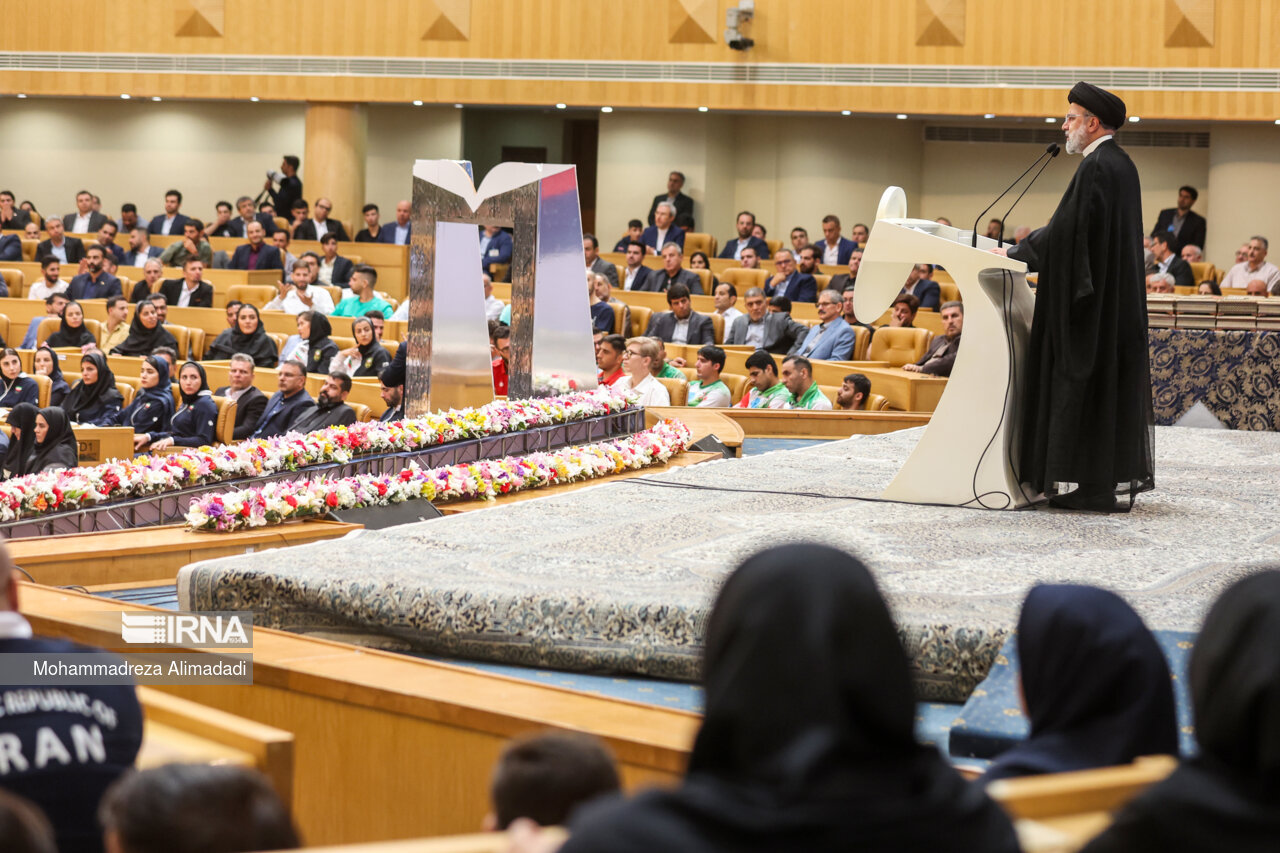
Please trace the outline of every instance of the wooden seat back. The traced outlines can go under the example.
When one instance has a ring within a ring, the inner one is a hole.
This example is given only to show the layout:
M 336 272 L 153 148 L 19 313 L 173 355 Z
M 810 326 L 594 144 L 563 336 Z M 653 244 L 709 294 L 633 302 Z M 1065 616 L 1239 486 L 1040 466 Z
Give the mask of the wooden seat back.
M 633 305 L 630 310 L 631 316 L 631 326 L 628 337 L 633 337 L 641 335 L 646 331 L 652 315 L 652 309 L 642 306 L 637 306 Z
M 731 396 L 731 402 L 736 405 L 747 390 L 748 386 L 748 377 L 740 374 L 722 373 L 720 378 L 729 389 Z
M 919 328 L 886 327 L 877 330 L 871 341 L 868 360 L 886 362 L 891 366 L 896 367 L 915 362 L 925 353 L 932 335 L 927 330 Z
M 25 274 L 19 269 L 7 268 L 0 268 L 0 275 L 3 279 L 11 298 L 22 298 L 25 294 Z
M 745 297 L 745 291 L 753 287 L 764 288 L 768 276 L 766 271 L 758 269 L 730 268 L 722 271 L 718 277 L 722 280 L 733 284 L 739 293 Z
M 223 444 L 234 443 L 234 434 L 236 414 L 236 402 L 226 397 L 213 397 L 218 406 L 215 433 L 216 441 Z
M 670 396 L 672 406 L 687 406 L 688 383 L 682 379 L 668 378 L 659 377 L 658 380 L 667 390 Z
M 30 375 L 37 385 L 38 393 L 38 398 L 37 402 L 39 408 L 46 408 L 49 404 L 52 385 L 51 379 L 47 376 L 33 373 Z

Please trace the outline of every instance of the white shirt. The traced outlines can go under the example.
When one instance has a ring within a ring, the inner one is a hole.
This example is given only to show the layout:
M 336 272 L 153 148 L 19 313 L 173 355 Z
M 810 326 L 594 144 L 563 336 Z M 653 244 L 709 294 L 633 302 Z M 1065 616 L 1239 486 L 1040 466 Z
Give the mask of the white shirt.
M 52 288 L 48 286 L 43 278 L 32 285 L 29 291 L 28 298 L 35 300 L 44 300 L 54 293 L 61 293 L 66 291 L 69 285 L 67 281 L 59 279 L 56 287 Z
M 822 244 L 823 246 L 823 264 L 834 265 L 839 263 L 838 258 L 839 248 L 840 244 L 838 238 L 834 248 L 824 240 Z
M 189 288 L 187 283 L 184 279 L 184 285 L 180 291 L 178 301 L 178 307 L 189 307 L 191 296 L 199 286 L 198 282 L 194 288 Z
M 748 246 L 750 242 L 750 237 L 743 239 L 738 239 L 736 242 L 733 257 L 735 259 L 740 259 L 742 250 Z
M 319 282 L 327 285 L 332 284 L 332 277 L 334 268 L 336 264 L 336 258 L 332 264 L 322 258 L 318 271 L 318 276 Z
M 479 250 L 481 258 L 483 259 L 489 244 L 493 239 L 490 235 L 482 233 L 479 244 Z
M 77 215 L 73 223 L 73 228 L 71 229 L 73 233 L 89 233 L 90 225 L 90 218 L 91 214 L 82 216 Z
M 1249 282 L 1255 279 L 1262 279 L 1267 285 L 1269 291 L 1280 281 L 1280 269 L 1268 261 L 1264 261 L 1256 270 L 1250 269 L 1248 260 L 1233 266 L 1226 274 L 1221 283 L 1222 288 L 1246 288 Z
M 1084 149 L 1082 153 L 1085 158 L 1096 150 L 1099 145 L 1106 141 L 1115 138 L 1110 134 L 1098 138 Z
M 660 252 L 666 241 L 666 235 L 671 232 L 669 228 L 667 229 L 659 229 L 656 233 L 656 249 Z
M 672 343 L 684 344 L 688 343 L 689 317 L 682 320 L 676 319 L 675 325 L 672 336 Z
M 638 384 L 632 387 L 630 375 L 625 375 L 614 384 L 612 388 L 622 391 L 632 390 L 641 396 L 638 402 L 640 406 L 670 406 L 671 402 L 669 393 L 663 384 L 650 374 Z
M 233 402 L 237 402 L 240 396 L 242 396 L 248 389 L 248 387 L 238 390 L 228 386 L 227 390 L 224 396 Z
M 395 228 L 395 236 L 394 240 L 396 245 L 403 245 L 407 244 L 409 233 L 409 225 L 400 226 L 397 221 Z
M 165 235 L 170 235 L 173 223 L 175 221 L 175 217 L 171 217 L 167 216 L 162 223 L 161 229 L 161 233 Z
M 315 239 L 319 240 L 328 233 L 329 228 L 328 225 L 327 220 L 323 221 L 313 219 L 312 221 L 314 225 L 316 234 Z
M 726 329 L 730 327 L 737 317 L 744 316 L 742 312 L 732 306 L 723 312 L 716 312 L 724 318 Z
M 628 266 L 625 273 L 623 290 L 632 290 L 634 279 L 640 268 L 638 265 L 634 270 Z
M 409 310 L 410 300 L 406 298 L 398 307 L 391 317 L 391 321 L 408 321 L 409 317 Z
M 491 295 L 485 299 L 486 319 L 492 321 L 499 318 L 506 306 L 504 302 L 496 297 Z
M 308 306 L 298 297 L 296 288 L 291 288 L 286 296 L 282 299 L 278 296 L 270 302 L 264 306 L 264 310 L 280 310 L 290 314 L 296 315 L 309 310 L 314 310 L 326 315 L 331 314 L 335 308 L 328 290 L 312 285 L 306 289 L 314 304 Z

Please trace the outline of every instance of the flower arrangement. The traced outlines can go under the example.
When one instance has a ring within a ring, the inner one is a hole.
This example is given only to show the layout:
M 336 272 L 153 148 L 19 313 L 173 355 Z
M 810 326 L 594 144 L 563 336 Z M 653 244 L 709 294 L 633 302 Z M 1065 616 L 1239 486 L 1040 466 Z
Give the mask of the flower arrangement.
M 594 390 L 549 398 L 494 402 L 481 407 L 434 413 L 420 418 L 389 422 L 360 422 L 304 434 L 294 433 L 215 447 L 190 448 L 170 455 L 145 455 L 123 460 L 111 460 L 95 466 L 28 475 L 0 483 L 0 523 L 19 519 L 228 480 L 294 471 L 317 464 L 349 462 L 352 457 L 364 454 L 405 452 L 456 441 L 515 432 L 615 413 L 634 406 L 634 395 L 603 387 Z
M 414 463 L 396 474 L 362 475 L 336 479 L 277 481 L 258 487 L 205 496 L 192 501 L 186 520 L 191 529 L 223 532 L 275 524 L 336 510 L 395 504 L 410 500 L 493 499 L 499 495 L 577 481 L 653 466 L 684 450 L 692 437 L 689 428 L 681 421 L 666 419 L 652 428 L 622 439 L 565 448 L 555 451 L 423 470 Z

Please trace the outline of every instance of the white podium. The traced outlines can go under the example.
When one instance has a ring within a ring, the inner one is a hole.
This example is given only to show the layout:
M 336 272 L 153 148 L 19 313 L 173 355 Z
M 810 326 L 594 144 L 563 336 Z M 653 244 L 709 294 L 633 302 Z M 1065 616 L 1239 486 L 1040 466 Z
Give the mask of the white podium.
M 944 267 L 957 283 L 964 306 L 962 343 L 946 389 L 920 441 L 881 497 L 911 503 L 932 503 L 1015 510 L 1041 498 L 1019 483 L 1015 470 L 1019 457 L 1016 416 L 1024 379 L 1023 367 L 1034 308 L 1034 295 L 1025 280 L 1026 264 L 988 252 L 997 242 L 980 235 L 975 249 L 970 246 L 973 233 L 932 221 L 907 218 L 905 193 L 899 187 L 889 187 L 883 194 L 858 275 L 853 305 L 859 318 L 878 317 L 899 293 L 914 263 L 932 263 Z

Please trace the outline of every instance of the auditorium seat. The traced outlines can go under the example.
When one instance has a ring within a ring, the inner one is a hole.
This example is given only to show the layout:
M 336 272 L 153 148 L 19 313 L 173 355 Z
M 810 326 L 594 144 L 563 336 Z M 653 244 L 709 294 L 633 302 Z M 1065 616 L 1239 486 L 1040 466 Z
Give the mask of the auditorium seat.
M 116 385 L 117 390 L 121 395 L 123 399 L 122 408 L 129 405 L 132 401 L 137 391 L 137 379 L 131 380 L 117 380 Z
M 215 431 L 215 437 L 217 442 L 224 444 L 234 443 L 234 435 L 236 412 L 236 402 L 227 397 L 214 396 L 213 400 L 217 403 L 217 415 Z
M 8 316 L 4 314 L 0 314 L 0 340 L 4 341 L 6 346 L 9 346 L 10 336 L 10 322 Z M 20 339 L 14 343 L 21 343 Z
M 886 411 L 890 408 L 888 398 L 873 392 L 868 394 L 864 404 L 863 409 L 869 411 Z
M 828 288 L 832 277 L 831 275 L 823 274 L 815 274 L 814 277 L 818 292 L 820 292 Z
M 729 389 L 731 396 L 731 402 L 736 405 L 746 391 L 748 386 L 748 377 L 738 374 L 722 373 L 720 378 Z
M 701 251 L 707 254 L 709 258 L 715 257 L 715 239 L 709 234 L 689 231 L 685 233 L 684 252 L 686 257 L 691 256 L 694 252 Z
M 961 301 L 961 296 L 958 286 L 953 282 L 938 282 L 940 291 L 940 304 L 951 301 Z
M 236 284 L 229 287 L 227 291 L 227 301 L 237 301 L 250 304 L 260 309 L 274 298 L 278 292 L 277 288 L 269 285 L 246 285 Z
M 612 330 L 614 334 L 621 334 L 625 337 L 629 331 L 622 328 L 624 314 L 626 307 L 625 303 L 620 302 L 610 303 L 614 316 L 614 322 Z
M 379 342 L 387 351 L 390 356 L 394 359 L 400 343 L 400 341 L 388 340 L 384 338 Z
M 47 317 L 41 321 L 37 330 L 36 341 L 37 348 L 45 343 L 45 342 L 54 332 L 59 330 L 61 325 L 61 319 L 58 317 Z
M 678 367 L 677 369 L 684 375 L 686 382 L 691 382 L 697 379 L 696 369 L 691 367 Z
M 190 333 L 187 327 L 169 323 L 165 323 L 163 328 L 174 337 L 178 345 L 179 365 L 188 358 L 190 342 Z
M 313 285 L 325 289 L 329 294 L 335 307 L 341 300 L 342 296 L 341 287 L 330 285 L 317 284 Z
M 1193 274 L 1193 278 L 1196 285 L 1203 281 L 1210 280 L 1220 281 L 1221 279 L 1215 266 L 1209 262 L 1191 262 L 1190 266 Z
M 745 291 L 753 287 L 763 288 L 767 279 L 767 272 L 763 270 L 756 270 L 741 268 L 729 268 L 722 271 L 719 276 L 720 280 L 733 284 L 740 294 L 745 296 Z
M 723 316 L 712 311 L 709 315 L 713 326 L 713 336 L 715 344 L 722 344 L 725 337 L 725 325 Z
M 633 337 L 643 335 L 647 328 L 651 318 L 652 313 L 652 309 L 642 306 L 637 306 L 633 305 L 631 308 L 631 327 L 629 337 Z
M 854 326 L 855 337 L 855 341 L 851 356 L 852 360 L 858 361 L 867 359 L 867 352 L 872 336 L 868 329 L 861 326 Z
M 292 235 L 292 229 L 288 220 L 280 216 L 274 216 L 273 220 L 277 230 L 283 230 Z
M 22 298 L 25 294 L 25 276 L 23 272 L 19 270 L 10 268 L 0 268 L 0 276 L 2 276 L 11 298 Z
M 40 241 L 22 239 L 21 243 L 22 247 L 23 260 L 29 262 L 37 262 L 36 253 Z
M 1014 819 L 1044 820 L 1073 815 L 1107 815 L 1120 809 L 1149 786 L 1164 779 L 1177 766 L 1177 760 L 1171 756 L 1151 756 L 1137 758 L 1132 764 L 1069 772 L 996 780 L 987 787 L 987 793 Z M 1104 818 L 1099 830 L 1110 821 Z
M 48 376 L 32 373 L 30 375 L 37 385 L 38 393 L 38 408 L 46 408 L 49 404 L 52 386 L 52 381 Z
M 900 367 L 905 364 L 916 362 L 925 353 L 932 335 L 926 329 L 889 327 L 879 328 L 872 338 L 867 360 L 888 362 L 892 367 Z
M 488 273 L 492 282 L 505 282 L 509 281 L 511 264 L 495 264 L 488 265 Z
M 282 351 L 288 338 L 287 334 L 267 332 L 266 336 L 275 342 L 277 350 L 277 354 Z
M 667 390 L 670 396 L 672 406 L 687 406 L 688 383 L 681 379 L 659 377 L 658 380 Z
M 330 340 L 336 345 L 340 351 L 356 346 L 355 340 L 353 337 L 347 336 L 331 335 Z
M 366 422 L 372 420 L 372 413 L 370 408 L 366 405 L 348 400 L 347 403 L 355 412 L 357 417 L 357 421 Z
M 354 266 L 358 266 L 362 264 L 363 260 L 362 256 L 358 255 L 344 255 Z
M 783 242 L 780 240 L 770 239 L 766 238 L 765 241 L 768 247 L 769 254 L 771 259 L 783 246 Z
M 196 360 L 200 360 L 203 356 L 206 340 L 206 331 L 201 328 L 197 328 L 187 327 L 190 337 L 190 357 Z
M 694 269 L 689 271 L 694 273 L 699 277 L 704 295 L 713 295 L 712 285 L 711 287 L 712 275 L 710 269 Z

